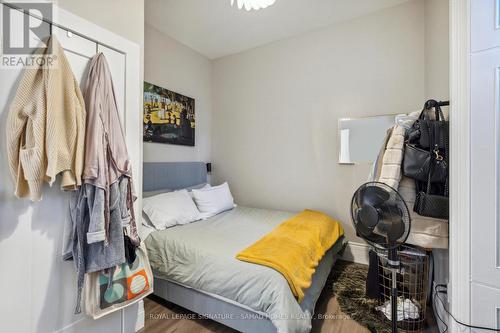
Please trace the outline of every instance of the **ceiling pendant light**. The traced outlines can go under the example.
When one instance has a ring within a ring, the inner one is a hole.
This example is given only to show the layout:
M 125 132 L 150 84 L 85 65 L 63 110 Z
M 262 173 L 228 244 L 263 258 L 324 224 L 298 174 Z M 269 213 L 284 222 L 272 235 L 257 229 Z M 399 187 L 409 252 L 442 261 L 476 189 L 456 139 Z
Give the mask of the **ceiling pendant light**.
M 231 0 L 231 6 L 234 6 L 235 3 L 237 3 L 238 8 L 241 9 L 244 7 L 247 11 L 263 9 L 274 4 L 276 0 Z

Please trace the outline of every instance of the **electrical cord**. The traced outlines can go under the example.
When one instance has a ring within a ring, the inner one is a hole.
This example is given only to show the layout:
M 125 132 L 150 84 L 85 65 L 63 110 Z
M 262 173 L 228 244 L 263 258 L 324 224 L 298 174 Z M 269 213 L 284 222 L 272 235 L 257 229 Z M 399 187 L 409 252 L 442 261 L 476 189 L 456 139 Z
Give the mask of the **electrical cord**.
M 437 318 L 443 324 L 445 328 L 443 332 L 439 332 L 442 333 L 446 333 L 448 330 L 448 326 L 446 322 L 440 315 L 436 305 L 438 304 L 436 303 L 437 293 L 440 292 L 447 293 L 444 291 L 438 291 L 437 289 L 438 286 L 436 285 L 434 289 L 434 293 L 432 297 L 432 300 L 435 311 L 435 314 Z M 438 331 L 440 331 L 439 326 L 438 324 Z
M 432 292 L 432 287 L 431 287 L 430 300 L 432 303 L 433 307 L 435 310 L 435 315 L 440 322 L 445 326 L 445 330 L 443 332 L 438 332 L 440 333 L 446 333 L 448 330 L 448 326 L 437 310 L 435 297 L 435 293 Z M 435 276 L 435 264 L 434 255 L 432 251 L 429 252 L 429 257 L 431 265 L 432 270 L 431 271 L 431 283 L 430 281 L 431 286 L 434 284 Z M 439 331 L 439 324 L 438 326 L 438 331 Z
M 440 322 L 442 323 L 445 328 L 443 332 L 439 333 L 444 333 L 448 332 L 448 326 L 446 322 L 440 315 L 436 305 L 436 297 L 435 299 L 436 294 L 436 288 L 438 287 L 436 284 L 435 288 L 435 292 L 433 294 L 432 291 L 432 287 L 431 290 L 431 296 L 430 294 L 432 304 L 434 309 L 435 309 L 435 315 Z M 435 284 L 434 283 L 435 275 L 435 264 L 434 255 L 432 251 L 430 251 L 429 255 L 432 267 L 431 281 L 431 285 Z M 438 332 L 439 330 L 439 324 L 438 326 Z
M 481 330 L 485 330 L 495 332 L 500 332 L 500 329 L 486 327 L 474 325 L 470 325 L 462 322 L 456 319 L 452 313 L 447 310 L 445 304 L 443 300 L 439 295 L 440 293 L 447 294 L 447 286 L 443 284 L 436 284 L 434 288 L 434 297 L 435 295 L 434 301 L 435 303 L 435 298 L 439 300 L 445 312 L 457 323 L 462 326 Z M 444 333 L 447 332 L 448 328 L 447 324 L 442 320 L 438 314 L 437 316 L 438 318 L 444 325 L 445 326 L 445 330 L 440 333 Z M 444 290 L 438 290 L 438 287 L 442 287 L 446 289 Z M 436 313 L 437 314 L 437 310 Z

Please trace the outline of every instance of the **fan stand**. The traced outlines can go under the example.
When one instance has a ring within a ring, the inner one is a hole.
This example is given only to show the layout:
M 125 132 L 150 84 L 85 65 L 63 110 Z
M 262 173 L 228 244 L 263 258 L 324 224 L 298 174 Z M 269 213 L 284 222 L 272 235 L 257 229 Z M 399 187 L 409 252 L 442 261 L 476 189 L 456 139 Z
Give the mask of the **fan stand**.
M 398 333 L 397 326 L 397 300 L 398 296 L 397 285 L 397 274 L 399 271 L 400 266 L 400 262 L 397 256 L 397 246 L 390 247 L 388 255 L 388 265 L 391 272 L 391 285 L 392 283 L 391 292 L 391 323 L 392 333 Z
M 400 269 L 400 262 L 398 256 L 398 245 L 404 243 L 408 237 L 411 226 L 411 217 L 406 203 L 398 192 L 393 188 L 384 183 L 374 181 L 363 184 L 354 194 L 351 201 L 351 216 L 357 235 L 359 235 L 376 248 L 387 251 L 387 269 L 391 271 L 391 321 L 392 333 L 397 333 L 398 296 L 397 283 L 398 274 Z M 385 307 L 384 315 L 388 311 Z

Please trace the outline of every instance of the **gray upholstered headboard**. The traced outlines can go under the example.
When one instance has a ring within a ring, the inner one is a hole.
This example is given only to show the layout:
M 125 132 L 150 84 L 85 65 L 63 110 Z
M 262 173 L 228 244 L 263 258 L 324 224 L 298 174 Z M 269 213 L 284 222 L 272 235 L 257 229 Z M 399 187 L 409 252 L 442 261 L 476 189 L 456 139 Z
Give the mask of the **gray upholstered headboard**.
M 207 182 L 207 168 L 205 162 L 152 162 L 152 163 L 143 163 L 143 191 L 153 191 L 165 189 L 175 190 L 192 186 Z

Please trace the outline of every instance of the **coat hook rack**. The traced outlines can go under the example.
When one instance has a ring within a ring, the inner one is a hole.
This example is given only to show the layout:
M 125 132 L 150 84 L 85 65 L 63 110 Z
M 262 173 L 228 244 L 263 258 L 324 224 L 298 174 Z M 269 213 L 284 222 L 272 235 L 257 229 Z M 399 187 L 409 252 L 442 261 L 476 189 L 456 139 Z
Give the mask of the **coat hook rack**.
M 119 50 L 114 47 L 100 42 L 75 30 L 56 23 L 52 21 L 38 15 L 30 11 L 26 11 L 22 8 L 17 6 L 12 3 L 5 2 L 0 0 L 0 5 L 3 5 L 13 10 L 16 10 L 23 14 L 28 15 L 32 17 L 48 24 L 49 26 L 49 33 L 51 37 L 53 34 L 53 28 L 54 26 L 74 35 L 75 35 L 100 45 L 104 46 L 109 49 L 124 55 L 126 54 L 123 51 Z

